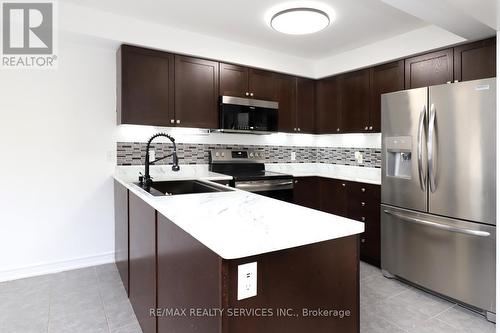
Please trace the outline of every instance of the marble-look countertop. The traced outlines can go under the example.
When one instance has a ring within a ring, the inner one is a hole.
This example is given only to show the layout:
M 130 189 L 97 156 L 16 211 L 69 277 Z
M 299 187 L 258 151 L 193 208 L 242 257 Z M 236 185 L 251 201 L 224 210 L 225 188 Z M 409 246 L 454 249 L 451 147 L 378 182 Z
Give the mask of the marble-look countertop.
M 252 193 L 234 189 L 228 192 L 177 195 L 165 197 L 154 197 L 131 182 L 137 181 L 137 172 L 143 169 L 139 167 L 135 170 L 131 167 L 118 167 L 114 178 L 167 218 L 224 259 L 237 259 L 344 237 L 364 232 L 364 224 L 360 222 L 266 197 Z M 184 167 L 185 176 L 180 173 L 170 177 L 169 166 L 159 166 L 155 172 L 151 171 L 156 180 L 198 179 L 203 181 L 228 179 L 220 175 L 205 171 L 191 169 L 187 166 Z M 187 177 L 192 172 L 194 176 Z
M 266 170 L 284 173 L 293 175 L 295 177 L 300 177 L 313 176 L 359 182 L 380 185 L 381 183 L 381 168 L 361 167 L 316 163 L 279 163 L 277 164 L 266 164 Z

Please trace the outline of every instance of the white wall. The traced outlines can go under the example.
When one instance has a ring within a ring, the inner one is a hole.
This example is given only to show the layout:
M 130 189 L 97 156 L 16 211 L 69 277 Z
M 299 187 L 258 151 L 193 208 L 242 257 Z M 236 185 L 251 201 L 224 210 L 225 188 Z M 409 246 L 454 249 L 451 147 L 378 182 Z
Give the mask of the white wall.
M 496 157 L 496 202 L 497 200 L 496 209 L 496 220 L 500 222 L 500 153 L 500 131 L 499 133 L 500 125 L 500 86 L 497 80 L 497 111 L 496 126 L 497 130 L 496 135 L 496 150 L 497 148 Z M 497 241 L 496 252 L 496 303 L 498 308 L 500 305 L 500 278 L 499 274 L 500 260 L 500 247 L 498 243 L 500 239 L 500 228 L 497 228 L 497 233 L 496 237 Z M 500 66 L 498 66 L 500 63 L 500 29 L 497 33 L 497 79 L 500 77 Z M 496 325 L 496 332 L 500 333 L 500 325 Z M 498 7 L 499 21 L 500 19 L 500 4 Z
M 0 70 L 0 148 L 2 159 L 0 170 L 2 177 L 0 188 L 0 281 L 52 271 L 112 261 L 114 246 L 112 175 L 114 168 L 113 158 L 108 160 L 108 153 L 115 154 L 115 48 L 102 43 L 91 45 L 84 41 L 74 42 L 59 39 L 59 67 L 55 70 Z

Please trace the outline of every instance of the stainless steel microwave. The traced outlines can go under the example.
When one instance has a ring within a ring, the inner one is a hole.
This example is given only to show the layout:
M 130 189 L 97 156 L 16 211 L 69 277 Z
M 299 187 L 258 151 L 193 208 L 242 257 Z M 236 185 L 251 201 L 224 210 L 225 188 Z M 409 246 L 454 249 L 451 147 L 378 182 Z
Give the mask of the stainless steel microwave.
M 223 132 L 238 132 L 260 134 L 273 132 L 277 132 L 278 128 L 278 102 L 251 99 L 227 96 L 221 96 L 219 122 L 219 130 Z

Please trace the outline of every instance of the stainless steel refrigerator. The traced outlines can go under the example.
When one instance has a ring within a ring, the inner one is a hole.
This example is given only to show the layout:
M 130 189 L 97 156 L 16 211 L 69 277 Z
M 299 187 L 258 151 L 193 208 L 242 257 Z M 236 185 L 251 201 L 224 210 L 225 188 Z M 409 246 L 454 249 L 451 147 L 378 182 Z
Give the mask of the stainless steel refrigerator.
M 495 321 L 495 304 L 496 182 L 496 80 L 493 78 L 414 89 L 382 95 L 382 158 L 381 263 L 384 274 L 388 277 L 398 277 L 469 306 L 483 313 L 491 321 Z

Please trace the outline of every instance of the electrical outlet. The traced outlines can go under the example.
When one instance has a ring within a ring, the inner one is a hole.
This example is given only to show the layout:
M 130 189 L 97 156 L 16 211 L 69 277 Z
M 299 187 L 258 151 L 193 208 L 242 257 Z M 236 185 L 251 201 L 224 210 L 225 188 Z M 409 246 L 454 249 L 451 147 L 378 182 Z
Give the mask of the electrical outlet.
M 155 150 L 151 149 L 149 151 L 149 159 L 150 161 L 154 161 L 156 158 L 155 154 Z
M 358 151 L 357 150 L 354 154 L 354 157 L 358 164 L 362 164 L 363 163 L 363 159 L 364 159 L 363 153 L 362 153 Z
M 238 265 L 238 278 L 237 295 L 237 299 L 240 300 L 256 296 L 257 294 L 257 262 L 247 263 L 249 264 Z
M 291 161 L 295 161 L 296 159 L 296 152 L 291 152 Z

